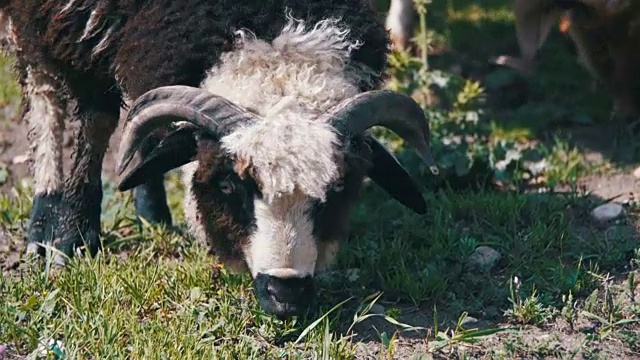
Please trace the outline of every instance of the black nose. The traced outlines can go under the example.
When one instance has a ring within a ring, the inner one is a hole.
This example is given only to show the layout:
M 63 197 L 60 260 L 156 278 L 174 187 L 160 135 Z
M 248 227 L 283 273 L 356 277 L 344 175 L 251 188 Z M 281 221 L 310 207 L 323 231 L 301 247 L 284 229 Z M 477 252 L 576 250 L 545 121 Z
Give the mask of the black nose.
M 309 307 L 312 301 L 314 294 L 313 278 L 311 276 L 283 278 L 273 276 L 261 273 L 258 273 L 254 280 L 254 287 L 257 299 L 264 311 L 268 313 L 284 319 L 304 313 Z

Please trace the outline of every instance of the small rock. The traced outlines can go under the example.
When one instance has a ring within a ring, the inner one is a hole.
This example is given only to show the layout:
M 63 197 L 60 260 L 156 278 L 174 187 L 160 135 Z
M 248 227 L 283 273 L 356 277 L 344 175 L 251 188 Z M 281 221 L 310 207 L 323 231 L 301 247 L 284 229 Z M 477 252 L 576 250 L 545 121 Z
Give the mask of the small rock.
M 547 341 L 551 339 L 551 335 L 547 334 L 543 334 L 538 336 L 538 341 L 543 342 L 543 341 Z
M 19 155 L 14 157 L 12 160 L 12 164 L 16 165 L 17 164 L 22 164 L 28 161 L 29 159 L 29 155 L 25 154 L 21 155 Z
M 633 174 L 636 178 L 640 178 L 640 167 L 636 168 L 633 172 Z
M 0 343 L 0 359 L 3 359 L 6 354 L 7 350 L 7 347 L 5 345 L 1 345 Z
M 349 282 L 354 282 L 358 280 L 360 276 L 360 269 L 358 268 L 354 268 L 350 269 L 347 269 L 345 272 L 347 278 Z
M 498 261 L 501 257 L 501 254 L 497 251 L 487 246 L 478 246 L 474 251 L 469 257 L 467 261 L 467 265 L 472 269 L 485 269 L 487 270 L 493 267 Z
M 524 163 L 524 167 L 528 170 L 535 176 L 543 173 L 549 166 L 549 164 L 547 160 L 544 159 L 536 162 L 532 161 L 525 161 Z
M 602 222 L 607 222 L 615 219 L 621 216 L 624 212 L 622 205 L 615 203 L 608 203 L 599 206 L 593 209 L 591 213 L 592 217 L 597 221 Z
M 385 310 L 384 306 L 378 304 L 374 304 L 371 308 L 369 312 L 371 314 L 379 314 L 383 315 L 386 313 Z
M 466 326 L 465 327 L 469 325 L 476 324 L 478 321 L 479 320 L 475 318 L 470 316 L 466 316 L 463 320 L 462 322 L 462 326 Z
M 588 325 L 586 325 L 579 328 L 579 330 L 581 333 L 588 334 L 592 334 L 596 332 L 598 327 L 599 326 L 595 323 L 592 322 Z

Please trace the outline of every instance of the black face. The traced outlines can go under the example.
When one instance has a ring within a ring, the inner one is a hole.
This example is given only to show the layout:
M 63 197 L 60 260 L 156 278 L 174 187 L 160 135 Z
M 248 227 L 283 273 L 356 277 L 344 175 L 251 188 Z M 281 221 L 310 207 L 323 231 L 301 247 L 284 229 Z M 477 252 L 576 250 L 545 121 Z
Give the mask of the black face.
M 220 150 L 218 143 L 212 140 L 200 140 L 197 158 L 199 165 L 194 175 L 192 190 L 196 200 L 198 213 L 202 217 L 200 221 L 204 226 L 204 230 L 210 243 L 212 253 L 218 256 L 222 262 L 238 264 L 245 262 L 242 249 L 247 243 L 250 235 L 255 230 L 254 199 L 261 197 L 260 189 L 250 176 L 242 177 L 234 170 L 235 162 Z
M 255 229 L 255 216 L 253 206 L 253 199 L 261 197 L 259 186 L 249 174 L 242 176 L 238 175 L 237 164 L 222 152 L 215 141 L 200 140 L 197 158 L 199 165 L 194 175 L 192 188 L 207 236 L 211 241 L 211 251 L 226 263 L 244 263 L 243 247 L 248 243 L 250 236 Z M 350 170 L 345 177 L 331 186 L 327 194 L 327 202 L 313 206 L 314 234 L 318 242 L 319 261 L 328 261 L 323 258 L 324 242 L 337 241 L 346 234 L 351 204 L 357 200 L 364 173 L 357 165 L 362 162 L 351 159 L 346 166 Z M 254 277 L 254 292 L 258 302 L 265 312 L 283 319 L 302 314 L 307 311 L 314 298 L 314 282 L 311 276 L 303 278 L 285 278 L 259 273 Z
M 313 278 L 309 276 L 302 278 L 285 278 L 275 277 L 267 274 L 259 273 L 254 280 L 254 289 L 256 297 L 260 305 L 266 313 L 275 315 L 281 319 L 286 319 L 292 316 L 298 316 L 307 311 L 312 302 L 314 295 L 314 283 Z
M 246 270 L 244 250 L 256 228 L 254 200 L 262 197 L 259 185 L 251 174 L 251 170 L 222 152 L 217 141 L 206 136 L 194 137 L 187 129 L 176 131 L 166 137 L 125 182 L 125 188 L 136 186 L 149 176 L 158 176 L 170 169 L 196 159 L 199 163 L 192 180 L 192 190 L 196 204 L 196 216 L 210 242 L 212 252 L 224 263 L 234 267 L 241 265 Z M 364 177 L 369 176 L 398 200 L 420 213 L 424 211 L 425 205 L 419 192 L 409 177 L 392 155 L 388 154 L 381 144 L 374 142 L 370 143 L 359 137 L 352 141 L 344 159 L 340 163 L 344 177 L 328 187 L 325 203 L 315 203 L 309 215 L 313 218 L 313 233 L 317 248 L 316 271 L 330 263 L 340 240 L 347 236 L 349 219 L 352 206 L 358 199 Z M 277 277 L 259 272 L 254 279 L 254 287 L 257 300 L 266 313 L 285 318 L 304 313 L 309 307 L 314 297 L 313 276 L 302 278 Z M 184 154 L 176 158 L 176 152 Z
M 358 200 L 363 181 L 366 175 L 367 164 L 362 158 L 351 156 L 346 156 L 346 167 L 348 170 L 342 179 L 335 183 L 328 189 L 326 201 L 322 203 L 318 202 L 314 205 L 313 211 L 314 227 L 314 236 L 321 242 L 337 241 L 347 236 L 349 222 L 352 206 Z

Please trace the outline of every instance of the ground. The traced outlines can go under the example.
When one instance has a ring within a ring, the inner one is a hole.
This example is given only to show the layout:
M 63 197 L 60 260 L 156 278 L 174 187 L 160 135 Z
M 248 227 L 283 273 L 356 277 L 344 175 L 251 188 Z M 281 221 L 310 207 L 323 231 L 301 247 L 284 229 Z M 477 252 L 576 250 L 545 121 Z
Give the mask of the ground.
M 492 56 L 518 53 L 509 1 L 450 0 L 429 5 L 425 23 L 432 36 L 427 69 L 424 60 L 394 53 L 388 87 L 411 93 L 425 105 L 433 128 L 437 159 L 444 173 L 438 182 L 419 166 L 414 154 L 398 146 L 398 158 L 423 185 L 429 208 L 426 216 L 415 215 L 392 200 L 374 185 L 368 185 L 351 219 L 351 233 L 332 270 L 320 277 L 317 309 L 306 318 L 283 323 L 259 312 L 248 277 L 231 275 L 188 236 L 152 227 L 137 228 L 133 223 L 130 195 L 113 191 L 113 152 L 117 149 L 118 129 L 105 163 L 105 193 L 103 227 L 106 250 L 95 258 L 77 257 L 62 271 L 22 258 L 24 231 L 30 196 L 25 124 L 17 122 L 17 89 L 8 69 L 11 59 L 3 59 L 0 77 L 0 101 L 7 115 L 0 122 L 0 314 L 0 358 L 20 358 L 43 351 L 52 358 L 120 358 L 335 358 L 382 359 L 523 358 L 640 359 L 640 253 L 637 181 L 638 152 L 628 130 L 609 119 L 611 100 L 577 63 L 571 43 L 556 30 L 543 48 L 540 69 L 535 78 L 524 78 L 487 64 Z M 180 200 L 182 189 L 174 172 L 168 181 L 175 223 L 183 224 Z M 605 203 L 621 204 L 624 214 L 608 221 L 597 221 L 590 211 Z M 450 79 L 426 95 L 424 73 L 431 74 L 432 83 Z M 73 137 L 71 130 L 66 136 L 67 165 Z M 397 146 L 397 139 L 381 131 L 380 137 Z

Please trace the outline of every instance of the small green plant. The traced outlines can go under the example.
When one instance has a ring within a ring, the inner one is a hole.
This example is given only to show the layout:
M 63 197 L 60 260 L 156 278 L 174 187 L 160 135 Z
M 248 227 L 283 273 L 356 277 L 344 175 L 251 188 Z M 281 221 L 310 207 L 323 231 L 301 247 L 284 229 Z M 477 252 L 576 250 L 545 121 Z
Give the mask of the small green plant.
M 638 283 L 636 280 L 635 273 L 636 272 L 632 271 L 628 273 L 627 279 L 627 283 L 628 295 L 630 300 L 632 304 L 636 304 L 636 293 L 638 289 Z
M 543 305 L 539 300 L 535 286 L 533 286 L 530 295 L 523 299 L 520 293 L 521 284 L 518 277 L 514 277 L 512 281 L 510 281 L 510 295 L 509 300 L 513 306 L 504 312 L 505 316 L 516 322 L 521 324 L 542 325 L 549 321 L 555 313 L 553 308 Z
M 448 329 L 444 331 L 439 331 L 437 324 L 437 315 L 434 316 L 436 322 L 434 339 L 432 341 L 428 341 L 429 347 L 429 352 L 438 352 L 448 346 L 452 352 L 455 346 L 458 345 L 473 346 L 486 337 L 503 332 L 514 330 L 513 328 L 496 328 L 479 330 L 481 329 L 464 329 L 463 324 L 464 320 L 468 317 L 468 312 L 463 312 L 458 318 L 456 325 L 454 329 Z M 434 308 L 434 314 L 436 314 L 436 312 Z
M 633 252 L 633 256 L 631 260 L 630 261 L 631 266 L 635 269 L 640 269 L 640 248 L 636 248 Z
M 562 295 L 562 303 L 563 305 L 560 313 L 562 317 L 569 325 L 572 330 L 574 329 L 574 324 L 578 316 L 578 310 L 577 312 L 578 306 L 577 301 L 575 301 L 573 296 L 571 292 L 569 292 L 568 295 Z

